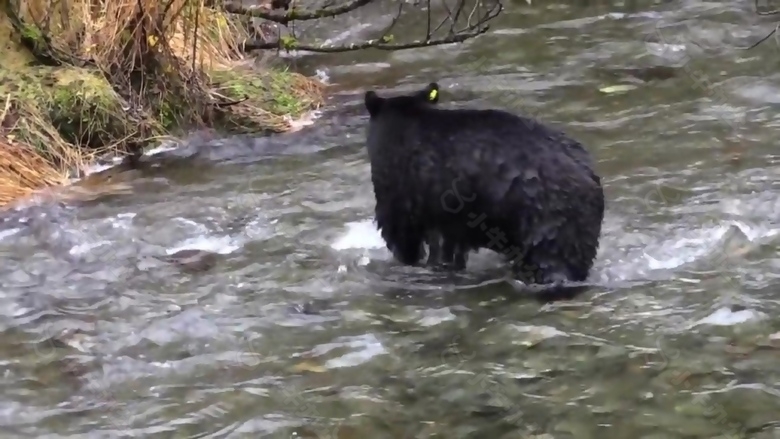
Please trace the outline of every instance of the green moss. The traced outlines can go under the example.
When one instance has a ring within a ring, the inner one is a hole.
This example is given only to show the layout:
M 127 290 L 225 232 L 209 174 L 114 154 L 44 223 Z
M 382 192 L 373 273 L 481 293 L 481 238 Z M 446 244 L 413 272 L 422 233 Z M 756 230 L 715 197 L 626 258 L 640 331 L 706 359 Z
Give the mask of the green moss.
M 296 75 L 285 70 L 270 70 L 263 72 L 243 72 L 227 71 L 215 72 L 211 75 L 215 81 L 230 99 L 240 100 L 248 96 L 250 102 L 275 115 L 298 117 L 311 108 L 310 102 L 305 99 L 296 83 Z
M 159 106 L 158 114 L 157 120 L 164 129 L 169 130 L 173 129 L 177 122 L 177 114 L 170 102 L 162 102 Z
M 299 74 L 280 69 L 271 69 L 260 71 L 241 69 L 211 71 L 212 84 L 220 94 L 237 101 L 247 99 L 239 104 L 227 108 L 224 116 L 220 118 L 220 128 L 242 132 L 281 132 L 286 130 L 289 126 L 285 119 L 289 117 L 293 119 L 300 117 L 306 112 L 322 104 L 320 90 L 310 85 L 312 80 Z
M 36 41 L 43 41 L 43 34 L 39 28 L 35 26 L 28 25 L 23 28 L 22 36 Z
M 292 50 L 293 50 L 298 46 L 298 42 L 296 38 L 288 35 L 280 37 L 281 47 L 287 51 Z
M 124 101 L 111 87 L 100 72 L 88 69 L 36 66 L 28 66 L 23 68 L 8 69 L 0 68 L 0 95 L 8 95 L 28 107 L 46 121 L 69 143 L 85 147 L 98 148 L 130 138 L 136 137 L 138 133 L 139 119 L 129 114 L 124 107 Z M 41 142 L 29 138 L 31 144 L 36 145 Z

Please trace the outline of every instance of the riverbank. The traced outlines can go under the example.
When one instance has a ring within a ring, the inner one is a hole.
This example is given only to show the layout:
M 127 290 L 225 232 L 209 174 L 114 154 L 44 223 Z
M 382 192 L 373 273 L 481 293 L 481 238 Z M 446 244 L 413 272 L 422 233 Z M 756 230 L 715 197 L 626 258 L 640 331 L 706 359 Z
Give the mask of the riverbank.
M 295 121 L 321 105 L 325 86 L 319 80 L 289 71 L 282 66 L 248 67 L 236 43 L 246 37 L 245 30 L 226 14 L 183 1 L 164 9 L 155 2 L 112 3 L 99 1 L 87 4 L 77 0 L 68 0 L 56 7 L 40 2 L 24 2 L 23 9 L 0 11 L 0 33 L 13 36 L 0 44 L 4 54 L 0 59 L 0 188 L 0 207 L 45 188 L 65 185 L 107 154 L 119 157 L 141 154 L 165 136 L 176 136 L 192 129 L 206 128 L 233 133 L 239 132 L 266 135 L 290 131 Z M 59 20 L 42 32 L 43 18 Z M 193 23 L 200 25 L 200 31 L 192 32 Z M 49 14 L 50 6 L 61 13 Z M 162 29 L 152 23 L 163 23 Z

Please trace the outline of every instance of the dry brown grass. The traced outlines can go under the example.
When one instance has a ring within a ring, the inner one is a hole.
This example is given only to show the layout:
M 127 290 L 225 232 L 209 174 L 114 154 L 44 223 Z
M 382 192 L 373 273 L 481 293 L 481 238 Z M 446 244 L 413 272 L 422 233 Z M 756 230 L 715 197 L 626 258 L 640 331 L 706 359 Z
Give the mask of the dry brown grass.
M 146 46 L 165 46 L 173 55 L 191 65 L 194 58 L 196 67 L 211 68 L 225 66 L 242 57 L 237 50 L 237 42 L 246 37 L 246 32 L 225 14 L 206 7 L 203 0 L 24 0 L 19 14 L 26 22 L 34 25 L 51 38 L 53 43 L 63 52 L 72 54 L 82 59 L 92 59 L 100 67 L 108 70 L 112 67 L 126 63 L 126 49 L 139 50 Z
M 7 139 L 0 137 L 0 205 L 4 205 L 16 199 L 30 195 L 42 187 L 61 185 L 67 181 L 67 176 L 61 174 L 45 160 L 33 149 L 18 143 L 9 143 Z
M 64 140 L 45 111 L 41 110 L 36 104 L 15 99 L 10 95 L 6 95 L 0 106 L 0 206 L 4 206 L 16 199 L 28 197 L 42 189 L 66 185 L 73 174 L 82 172 L 99 157 L 109 152 L 120 152 L 120 146 L 116 144 L 108 145 L 102 148 L 78 148 Z

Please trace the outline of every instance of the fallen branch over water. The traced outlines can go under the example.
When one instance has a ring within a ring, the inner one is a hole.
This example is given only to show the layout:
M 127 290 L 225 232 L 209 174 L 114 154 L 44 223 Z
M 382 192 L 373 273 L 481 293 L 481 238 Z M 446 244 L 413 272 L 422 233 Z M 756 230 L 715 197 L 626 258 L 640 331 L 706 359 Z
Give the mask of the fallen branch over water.
M 401 44 L 389 44 L 383 43 L 381 39 L 371 40 L 361 43 L 355 43 L 347 45 L 335 46 L 327 46 L 307 45 L 303 44 L 295 46 L 295 50 L 306 51 L 318 53 L 338 53 L 372 48 L 377 50 L 392 51 L 428 47 L 447 44 L 459 43 L 487 32 L 490 28 L 486 26 L 485 28 L 471 33 L 454 35 L 443 38 L 431 40 L 418 40 Z M 278 43 L 268 43 L 253 41 L 243 43 L 243 49 L 247 51 L 274 49 L 278 47 Z
M 311 11 L 295 9 L 289 12 L 282 13 L 270 11 L 266 5 L 243 5 L 230 1 L 217 6 L 226 12 L 260 18 L 284 25 L 286 25 L 293 21 L 305 21 L 318 19 L 335 17 L 341 15 L 346 14 L 371 3 L 376 0 L 354 0 L 334 8 L 325 8 Z
M 446 0 L 441 0 L 441 11 L 431 5 L 431 0 L 425 0 L 425 8 L 417 7 L 421 1 L 417 1 L 411 7 L 408 2 L 398 1 L 392 7 L 396 9 L 390 24 L 379 36 L 360 42 L 338 45 L 307 43 L 304 38 L 297 34 L 297 29 L 290 25 L 297 21 L 305 21 L 335 17 L 346 14 L 373 3 L 378 0 L 351 0 L 341 5 L 311 10 L 306 8 L 296 8 L 293 2 L 285 4 L 285 9 L 292 5 L 292 9 L 287 12 L 272 11 L 268 5 L 243 5 L 232 2 L 211 5 L 227 12 L 262 19 L 288 27 L 291 35 L 281 37 L 278 32 L 275 39 L 249 39 L 241 43 L 240 47 L 243 51 L 276 49 L 285 51 L 296 50 L 320 53 L 335 53 L 368 49 L 372 48 L 387 51 L 392 51 L 459 43 L 483 34 L 489 30 L 489 22 L 497 17 L 503 10 L 503 5 L 500 0 L 455 0 L 455 4 L 451 7 Z M 391 32 L 406 15 L 414 20 L 414 25 L 425 29 L 424 36 L 404 42 Z M 435 36 L 442 28 L 444 36 Z M 438 21 L 438 25 L 432 26 L 433 21 Z

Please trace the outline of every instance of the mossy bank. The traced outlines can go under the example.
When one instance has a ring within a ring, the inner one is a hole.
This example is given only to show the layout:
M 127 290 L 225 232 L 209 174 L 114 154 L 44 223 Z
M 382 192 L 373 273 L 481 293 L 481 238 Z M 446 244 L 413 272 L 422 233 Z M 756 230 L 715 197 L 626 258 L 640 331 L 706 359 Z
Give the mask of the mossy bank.
M 34 48 L 48 41 L 36 28 L 20 23 L 19 17 L 0 13 L 0 35 L 11 35 L 0 44 L 3 54 L 0 61 L 0 206 L 45 187 L 65 184 L 73 176 L 107 153 L 119 155 L 137 153 L 147 146 L 154 145 L 160 136 L 174 134 L 204 124 L 221 131 L 266 134 L 283 132 L 291 128 L 291 122 L 322 104 L 323 84 L 315 79 L 279 68 L 252 69 L 239 66 L 236 56 L 227 56 L 187 73 L 171 72 L 170 63 L 158 63 L 165 75 L 134 70 L 135 77 L 154 78 L 135 88 L 115 78 L 132 78 L 106 66 L 114 67 L 120 64 L 116 53 L 110 63 L 97 61 L 80 66 L 64 62 L 46 66 Z M 151 57 L 173 59 L 183 66 L 187 60 L 177 56 L 170 43 L 167 53 L 161 50 Z M 216 23 L 228 23 L 223 16 Z M 104 62 L 110 47 L 102 53 Z M 30 39 L 35 43 L 31 50 Z

